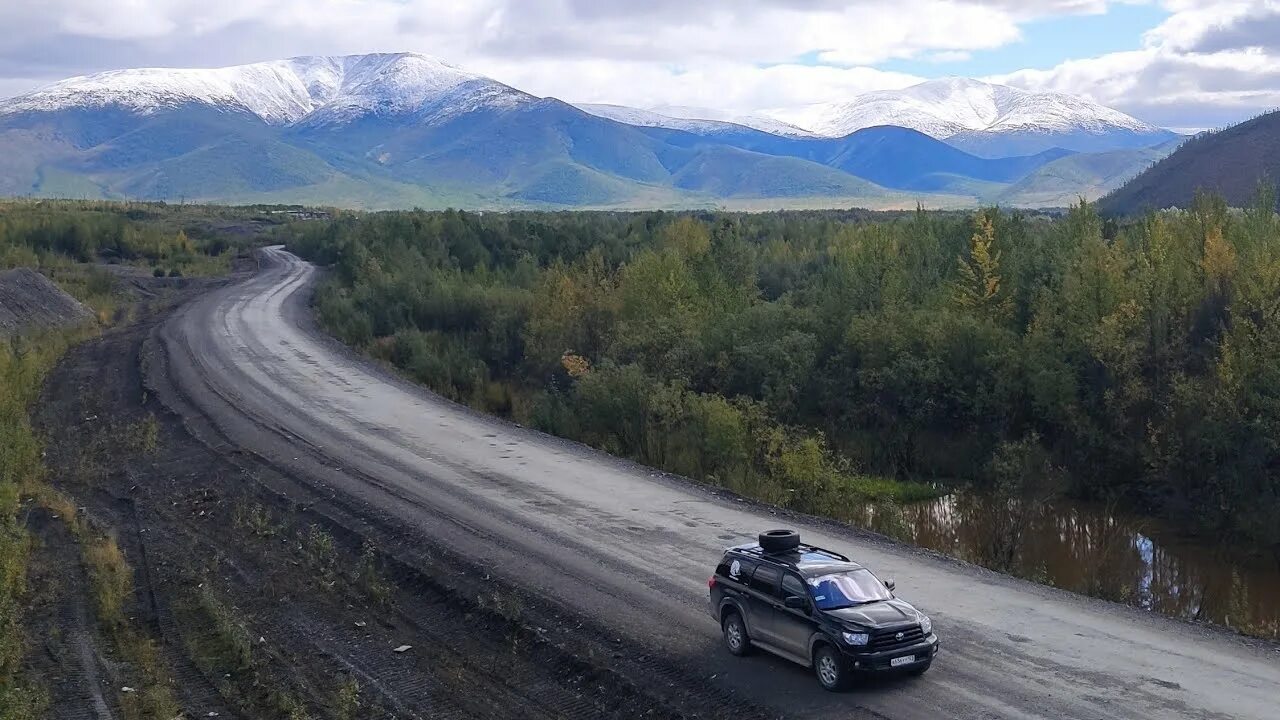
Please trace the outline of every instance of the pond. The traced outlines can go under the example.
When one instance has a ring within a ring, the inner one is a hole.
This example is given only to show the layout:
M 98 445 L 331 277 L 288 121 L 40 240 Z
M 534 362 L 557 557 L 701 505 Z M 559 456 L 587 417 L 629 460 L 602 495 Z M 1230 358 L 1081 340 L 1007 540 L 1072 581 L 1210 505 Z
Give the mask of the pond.
M 1062 500 L 1040 504 L 1022 511 L 1019 506 L 970 489 L 927 502 L 901 506 L 868 505 L 854 512 L 853 523 L 974 563 L 1061 588 L 1123 603 L 1182 618 L 1213 622 L 1259 637 L 1280 639 L 1280 558 L 1254 550 L 1179 537 L 1158 522 L 1105 507 Z

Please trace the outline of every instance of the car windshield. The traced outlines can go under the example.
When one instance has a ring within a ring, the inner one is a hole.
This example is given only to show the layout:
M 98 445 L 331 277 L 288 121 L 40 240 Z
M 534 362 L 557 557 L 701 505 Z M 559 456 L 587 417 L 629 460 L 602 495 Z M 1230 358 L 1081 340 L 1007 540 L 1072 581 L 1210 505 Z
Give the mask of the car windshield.
M 813 577 L 807 580 L 813 590 L 814 602 L 819 609 L 828 610 L 843 608 L 892 598 L 888 589 L 870 572 L 864 569 L 856 570 Z

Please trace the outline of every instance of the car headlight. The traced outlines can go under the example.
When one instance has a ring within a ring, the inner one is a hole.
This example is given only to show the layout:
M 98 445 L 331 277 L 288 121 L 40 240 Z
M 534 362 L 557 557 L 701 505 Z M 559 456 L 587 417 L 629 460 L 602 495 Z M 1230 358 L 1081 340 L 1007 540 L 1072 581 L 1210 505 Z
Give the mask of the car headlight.
M 930 618 L 926 615 L 920 614 L 920 622 L 923 633 L 926 637 L 932 633 L 932 623 Z
M 867 645 L 869 641 L 869 637 L 868 633 L 843 632 L 842 634 L 844 641 L 850 645 L 857 646 L 863 646 Z

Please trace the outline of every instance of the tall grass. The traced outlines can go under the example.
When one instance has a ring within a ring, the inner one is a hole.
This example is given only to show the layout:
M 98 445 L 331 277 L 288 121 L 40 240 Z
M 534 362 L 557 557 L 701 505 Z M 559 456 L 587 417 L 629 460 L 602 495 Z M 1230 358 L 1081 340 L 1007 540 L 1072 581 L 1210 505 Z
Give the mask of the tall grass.
M 147 633 L 137 627 L 127 613 L 129 599 L 134 590 L 133 571 L 113 537 L 94 533 L 83 521 L 77 520 L 72 527 L 80 541 L 89 572 L 98 620 L 119 658 L 128 663 L 139 687 L 136 693 L 121 694 L 119 698 L 125 720 L 163 720 L 180 717 L 181 709 L 174 696 L 173 684 L 154 641 Z
M 44 703 L 40 690 L 22 677 L 20 671 L 26 640 L 23 629 L 22 614 L 27 588 L 27 572 L 32 541 L 22 519 L 22 498 L 44 481 L 44 473 L 40 445 L 29 424 L 28 411 L 40 391 L 45 375 L 70 344 L 82 335 L 82 330 L 0 342 L 0 720 L 37 717 Z
M 95 530 L 77 511 L 74 503 L 47 483 L 40 444 L 29 423 L 29 409 L 38 396 L 47 373 L 70 346 L 93 332 L 90 328 L 14 339 L 0 344 L 0 720 L 25 720 L 42 715 L 46 700 L 43 691 L 21 673 L 21 664 L 28 639 L 25 635 L 22 616 L 26 595 L 31 539 L 23 521 L 23 497 L 38 503 L 66 522 L 80 546 L 89 577 L 95 613 L 107 641 L 113 646 L 117 657 L 132 666 L 139 692 L 121 695 L 120 702 L 125 718 L 173 718 L 181 711 L 172 694 L 172 686 L 152 639 L 128 618 L 128 604 L 133 592 L 133 571 L 114 539 Z M 153 419 L 127 431 L 139 437 L 138 452 L 154 452 L 156 439 Z

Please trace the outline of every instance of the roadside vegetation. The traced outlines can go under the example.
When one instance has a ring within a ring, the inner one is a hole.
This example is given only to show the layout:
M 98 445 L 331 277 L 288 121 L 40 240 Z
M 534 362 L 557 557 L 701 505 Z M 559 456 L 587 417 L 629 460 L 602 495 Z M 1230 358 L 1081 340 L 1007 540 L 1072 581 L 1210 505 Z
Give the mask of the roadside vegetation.
M 937 496 L 931 484 L 869 473 L 828 443 L 825 428 L 805 424 L 798 413 L 816 336 L 798 332 L 776 338 L 748 336 L 780 329 L 788 321 L 759 300 L 748 243 L 724 237 L 714 244 L 709 225 L 686 216 L 601 214 L 515 215 L 493 227 L 476 215 L 449 212 L 354 217 L 305 229 L 289 241 L 305 253 L 339 262 L 339 273 L 321 289 L 317 300 L 321 317 L 340 337 L 393 363 L 447 396 L 665 470 L 711 482 L 771 502 L 821 513 L 850 500 L 906 501 Z M 764 348 L 775 355 L 751 357 Z
M 82 301 L 105 297 L 112 275 L 100 266 L 113 264 L 153 277 L 211 276 L 226 273 L 232 258 L 243 249 L 260 242 L 261 233 L 293 220 L 295 211 L 287 208 L 235 208 L 201 205 L 169 205 L 164 203 L 51 200 L 0 200 L 0 270 L 16 267 L 34 267 L 46 273 Z M 98 264 L 90 273 L 83 264 Z
M 319 317 L 333 333 L 451 398 L 617 454 L 794 508 L 839 516 L 841 504 L 877 498 L 905 502 L 961 482 L 985 488 L 1014 507 L 1059 495 L 1115 502 L 1168 518 L 1184 532 L 1251 540 L 1280 549 L 1280 401 L 1280 233 L 1271 192 L 1263 188 L 1252 208 L 1231 211 L 1219 198 L 1201 197 L 1191 210 L 1164 212 L 1121 224 L 1105 221 L 1086 203 L 1059 218 L 990 209 L 975 213 L 517 213 L 407 212 L 349 216 L 293 226 L 282 234 L 294 250 L 333 269 L 315 299 Z
M 136 670 L 138 689 L 120 696 L 120 708 L 128 718 L 173 718 L 179 712 L 152 640 L 129 617 L 129 600 L 133 590 L 132 570 L 112 537 L 92 527 L 72 502 L 49 485 L 40 442 L 29 423 L 29 410 L 39 395 L 45 376 L 68 348 L 99 331 L 92 325 L 61 328 L 32 328 L 14 337 L 0 337 L 0 720 L 42 717 L 50 699 L 37 678 L 25 677 L 21 667 L 30 642 L 23 622 L 33 538 L 27 527 L 27 516 L 37 504 L 65 523 L 77 540 L 90 582 L 89 590 L 100 629 L 118 657 Z M 126 321 L 132 300 L 121 292 L 119 276 L 103 267 L 104 263 L 171 269 L 175 275 L 225 272 L 234 250 L 224 239 L 191 240 L 179 226 L 200 227 L 197 216 L 210 210 L 193 208 L 173 212 L 161 206 L 134 206 L 63 201 L 0 201 L 0 271 L 16 267 L 36 268 L 94 311 L 99 327 Z M 154 421 L 126 430 L 139 439 L 138 452 L 154 451 Z
M 49 698 L 38 678 L 25 677 L 21 665 L 29 644 L 40 639 L 28 637 L 22 620 L 28 599 L 26 578 L 34 538 L 26 527 L 26 515 L 38 504 L 67 526 L 78 543 L 90 586 L 88 590 L 100 630 L 117 658 L 132 667 L 135 689 L 118 697 L 125 718 L 173 718 L 179 713 L 169 679 L 151 637 L 134 622 L 130 605 L 133 592 L 133 571 L 113 537 L 98 530 L 79 513 L 74 503 L 48 484 L 40 444 L 29 423 L 28 410 L 38 395 L 46 374 L 70 346 L 92 334 L 94 330 L 83 328 L 0 341 L 0 593 L 0 720 L 43 717 Z M 124 432 L 140 437 L 138 452 L 147 452 L 148 422 L 128 428 Z
M 21 674 L 21 667 L 27 644 L 22 617 L 27 588 L 26 578 L 32 540 L 25 526 L 24 497 L 44 481 L 40 447 L 28 421 L 28 409 L 39 392 L 44 376 L 69 343 L 71 337 L 56 335 L 38 341 L 0 342 L 0 717 L 4 720 L 39 717 L 47 701 L 43 690 Z

